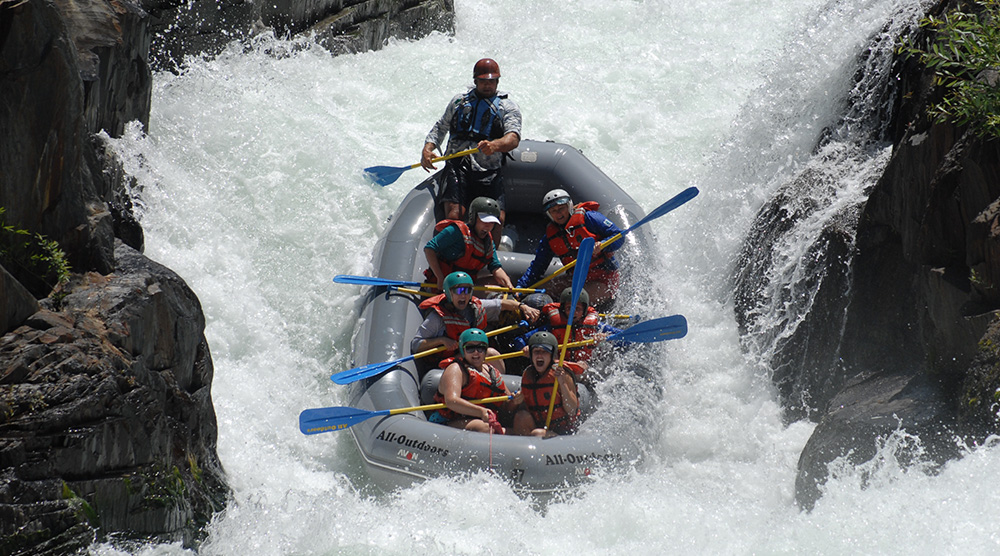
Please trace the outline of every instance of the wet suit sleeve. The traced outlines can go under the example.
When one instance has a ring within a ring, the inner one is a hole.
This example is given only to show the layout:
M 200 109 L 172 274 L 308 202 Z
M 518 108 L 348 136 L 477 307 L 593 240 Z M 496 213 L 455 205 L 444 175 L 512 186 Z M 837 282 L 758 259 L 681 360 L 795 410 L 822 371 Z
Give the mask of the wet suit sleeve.
M 419 346 L 420 342 L 426 339 L 438 338 L 445 335 L 445 328 L 443 319 L 435 312 L 432 310 L 421 324 L 410 344 L 411 353 L 419 353 Z
M 601 213 L 596 211 L 588 211 L 585 215 L 585 226 L 587 230 L 594 234 L 603 241 L 617 234 L 621 233 L 621 229 L 607 218 Z M 605 251 L 610 252 L 619 249 L 624 243 L 624 236 L 608 246 Z

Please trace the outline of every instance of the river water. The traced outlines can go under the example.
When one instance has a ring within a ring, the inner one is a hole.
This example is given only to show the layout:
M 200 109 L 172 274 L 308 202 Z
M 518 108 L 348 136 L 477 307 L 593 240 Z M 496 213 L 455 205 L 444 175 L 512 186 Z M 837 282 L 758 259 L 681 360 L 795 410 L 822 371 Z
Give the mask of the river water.
M 392 44 L 377 52 L 332 57 L 307 43 L 262 37 L 249 49 L 235 46 L 214 60 L 193 59 L 183 75 L 157 74 L 148 136 L 135 127 L 113 144 L 138 182 L 138 210 L 146 235 L 146 254 L 182 275 L 202 301 L 216 373 L 212 391 L 219 423 L 219 452 L 235 495 L 232 504 L 212 522 L 200 553 L 215 555 L 344 554 L 985 554 L 1000 551 L 1000 496 L 991 484 L 1000 473 L 1000 453 L 993 447 L 969 447 L 966 457 L 932 473 L 929 466 L 900 467 L 894 457 L 900 447 L 920 444 L 903 431 L 880 441 L 879 457 L 864 468 L 837 468 L 813 512 L 801 512 L 793 502 L 797 457 L 815 426 L 805 421 L 784 425 L 767 364 L 772 338 L 766 335 L 740 342 L 733 311 L 732 267 L 756 211 L 781 185 L 806 168 L 818 166 L 842 185 L 831 196 L 858 205 L 889 151 L 869 148 L 865 160 L 851 166 L 811 156 L 820 135 L 836 127 L 853 87 L 858 55 L 892 20 L 896 29 L 918 19 L 921 7 L 913 0 L 694 0 L 687 2 L 624 0 L 456 0 L 457 33 Z M 425 174 L 413 169 L 385 189 L 364 182 L 361 168 L 416 163 L 424 136 L 451 96 L 471 83 L 471 67 L 483 55 L 497 59 L 503 75 L 500 84 L 523 109 L 525 138 L 565 142 L 576 146 L 649 210 L 692 184 L 702 191 L 694 201 L 649 224 L 657 238 L 656 299 L 629 300 L 623 309 L 686 315 L 690 334 L 650 352 L 648 365 L 661 369 L 662 398 L 612 399 L 611 403 L 657 416 L 648 457 L 632 469 L 597 477 L 564 498 L 542 504 L 516 496 L 504 482 L 487 474 L 434 480 L 388 494 L 371 487 L 349 432 L 304 437 L 296 418 L 302 409 L 346 404 L 344 389 L 327 379 L 331 372 L 348 368 L 356 287 L 332 284 L 334 274 L 371 274 L 370 251 L 399 201 Z M 176 543 L 91 546 L 93 554 L 187 554 Z M 781 328 L 789 314 L 809 310 L 791 297 L 764 311 L 765 329 Z M 793 267 L 806 239 L 786 241 L 781 256 Z M 794 289 L 795 272 L 771 284 L 777 291 Z

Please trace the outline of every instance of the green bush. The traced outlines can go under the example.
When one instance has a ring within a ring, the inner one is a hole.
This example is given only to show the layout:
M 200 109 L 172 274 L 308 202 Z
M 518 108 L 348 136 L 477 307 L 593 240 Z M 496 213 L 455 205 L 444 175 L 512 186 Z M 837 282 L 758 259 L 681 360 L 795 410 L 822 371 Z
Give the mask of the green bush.
M 935 31 L 929 45 L 917 47 L 909 37 L 903 41 L 899 51 L 920 57 L 920 61 L 935 72 L 936 83 L 945 87 L 944 99 L 928 108 L 930 115 L 938 121 L 970 126 L 973 131 L 982 136 L 1000 137 L 1000 0 L 975 0 L 962 8 L 939 17 L 930 16 L 921 21 L 921 26 Z
M 44 297 L 58 285 L 67 282 L 71 270 L 65 254 L 56 241 L 50 240 L 44 236 L 7 224 L 4 219 L 5 208 L 0 206 L 0 264 L 28 289 L 33 294 L 39 297 Z

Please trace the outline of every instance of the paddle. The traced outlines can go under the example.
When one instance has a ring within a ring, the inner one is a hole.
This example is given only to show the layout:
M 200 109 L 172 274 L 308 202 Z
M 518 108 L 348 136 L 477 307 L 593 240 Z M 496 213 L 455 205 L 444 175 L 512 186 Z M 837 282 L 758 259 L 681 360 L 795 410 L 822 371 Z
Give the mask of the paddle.
M 399 167 L 383 166 L 375 166 L 364 169 L 364 174 L 369 180 L 378 185 L 383 186 L 389 185 L 397 180 L 401 174 L 408 170 L 415 168 L 420 167 L 422 163 L 417 163 L 412 165 Z M 443 156 L 432 159 L 432 162 L 438 162 L 460 157 L 478 152 L 478 148 L 466 150 Z
M 420 287 L 437 288 L 438 284 L 414 281 L 394 280 L 375 277 L 370 277 L 351 275 L 337 275 L 332 279 L 336 283 L 358 285 L 381 286 L 398 288 L 403 287 Z M 506 288 L 502 286 L 484 285 L 486 286 L 474 286 L 474 290 L 480 291 L 501 292 L 530 293 L 540 293 L 545 291 L 544 289 L 526 288 Z
M 378 411 L 370 411 L 347 407 L 334 407 L 307 409 L 300 413 L 299 423 L 301 432 L 307 435 L 343 430 L 361 422 L 374 417 L 396 415 L 396 414 L 441 409 L 447 406 L 443 403 Z M 495 403 L 510 400 L 514 395 L 505 396 L 499 396 L 469 401 L 474 404 L 480 404 Z
M 696 187 L 689 187 L 652 211 L 631 226 L 617 234 L 601 242 L 602 249 L 617 241 L 635 229 L 677 208 L 695 197 L 699 192 Z M 530 287 L 536 288 L 544 284 L 572 268 L 577 264 L 577 260 L 574 260 L 561 267 L 548 276 L 540 280 Z
M 562 366 L 564 362 L 577 303 L 589 272 L 590 261 L 593 250 L 594 238 L 588 236 L 580 243 L 577 261 L 581 262 L 574 272 L 571 289 L 571 304 L 567 318 L 567 322 L 559 358 L 558 365 Z M 553 382 L 553 387 L 550 397 L 550 401 L 544 429 L 548 431 L 551 421 L 559 382 L 556 376 Z
M 340 372 L 331 375 L 331 380 L 338 384 L 344 385 L 349 384 L 374 376 L 381 374 L 400 364 L 440 352 L 445 351 L 445 346 L 440 346 L 430 349 L 395 360 L 387 362 L 375 363 L 370 364 Z M 485 334 L 490 337 L 522 327 L 520 323 L 490 331 Z
M 594 344 L 600 341 L 608 341 L 616 343 L 650 343 L 682 338 L 687 334 L 687 320 L 681 315 L 676 315 L 650 320 L 602 339 L 593 338 L 568 343 L 565 348 L 570 349 Z M 523 351 L 516 351 L 487 357 L 485 361 L 491 361 L 516 357 L 525 355 Z

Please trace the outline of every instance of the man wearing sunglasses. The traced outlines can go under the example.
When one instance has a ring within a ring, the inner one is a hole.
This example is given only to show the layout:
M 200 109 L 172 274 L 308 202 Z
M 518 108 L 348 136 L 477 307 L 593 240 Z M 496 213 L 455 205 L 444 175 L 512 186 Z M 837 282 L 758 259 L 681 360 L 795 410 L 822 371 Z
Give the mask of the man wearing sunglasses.
M 534 322 L 539 317 L 539 311 L 512 298 L 480 299 L 473 295 L 473 281 L 467 272 L 453 272 L 446 277 L 442 286 L 446 292 L 422 301 L 419 307 L 426 315 L 411 343 L 411 353 L 417 353 L 440 346 L 447 348 L 430 362 L 427 357 L 420 360 L 435 365 L 442 360 L 455 354 L 458 348 L 458 340 L 462 332 L 470 328 L 487 329 L 488 323 L 496 323 L 502 311 L 518 311 L 528 322 Z M 491 347 L 489 355 L 498 355 L 497 351 Z

